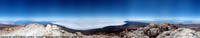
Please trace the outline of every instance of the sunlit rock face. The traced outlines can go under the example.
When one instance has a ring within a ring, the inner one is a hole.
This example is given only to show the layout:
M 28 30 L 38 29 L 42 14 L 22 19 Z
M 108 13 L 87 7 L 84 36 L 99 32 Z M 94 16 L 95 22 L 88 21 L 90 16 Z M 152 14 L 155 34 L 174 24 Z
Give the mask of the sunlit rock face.
M 49 24 L 46 26 L 39 24 L 30 24 L 28 25 L 23 27 L 19 27 L 19 29 L 13 30 L 9 33 L 5 34 L 1 34 L 1 36 L 66 36 L 64 35 L 70 36 L 74 36 L 74 34 L 66 32 L 65 31 L 60 29 L 60 28 L 55 25 L 51 25 Z
M 1 34 L 0 32 L 0 36 L 62 36 L 60 37 L 65 36 L 68 38 L 73 38 L 74 36 L 77 37 L 82 38 L 80 37 L 87 38 L 109 38 L 107 37 L 112 38 L 122 38 L 118 36 L 113 36 L 99 35 L 83 35 L 83 34 L 79 32 L 73 33 L 68 32 L 62 29 L 58 26 L 53 24 L 44 25 L 38 24 L 30 24 L 25 26 L 23 25 L 15 27 L 11 27 L 4 30 L 0 30 Z M 47 38 L 49 37 L 44 37 Z M 68 36 L 70 37 L 67 37 Z
M 172 31 L 167 31 L 157 36 L 156 38 L 200 38 L 197 32 L 193 30 L 185 28 L 179 28 L 179 29 Z

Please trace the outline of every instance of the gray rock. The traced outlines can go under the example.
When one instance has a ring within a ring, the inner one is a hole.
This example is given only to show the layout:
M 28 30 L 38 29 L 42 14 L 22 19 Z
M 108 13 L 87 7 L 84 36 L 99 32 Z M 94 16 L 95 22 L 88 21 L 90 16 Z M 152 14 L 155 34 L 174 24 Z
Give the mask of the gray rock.
M 179 28 L 179 29 L 172 31 L 167 31 L 157 36 L 156 38 L 200 38 L 199 36 L 196 32 L 196 31 L 190 29 L 184 28 Z
M 130 32 L 126 33 L 127 34 L 123 37 L 126 38 L 148 38 L 150 37 L 146 35 L 145 36 L 144 31 L 134 31 Z

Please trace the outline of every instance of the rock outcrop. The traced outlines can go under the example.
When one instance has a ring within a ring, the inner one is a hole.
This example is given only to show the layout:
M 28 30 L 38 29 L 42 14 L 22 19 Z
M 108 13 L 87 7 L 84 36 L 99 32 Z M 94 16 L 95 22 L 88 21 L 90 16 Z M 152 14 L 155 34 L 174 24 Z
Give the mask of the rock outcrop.
M 139 30 L 143 31 L 145 35 L 149 36 L 150 38 L 154 38 L 160 34 L 166 31 L 175 30 L 178 28 L 176 27 L 171 24 L 164 23 L 162 24 L 157 24 L 151 23 L 153 24 L 150 24 L 147 26 L 143 28 L 137 29 L 137 32 Z
M 50 24 L 45 27 L 44 25 L 38 24 L 30 24 L 26 26 L 18 27 L 19 28 L 11 31 L 10 29 L 9 33 L 5 34 L 1 34 L 1 36 L 66 36 L 64 35 L 70 36 L 74 36 L 75 34 L 70 33 L 66 32 L 55 25 L 50 25 Z M 13 27 L 11 28 L 15 28 L 17 27 Z
M 5 33 L 1 34 L 0 35 L 1 36 L 45 36 L 47 38 L 54 38 L 50 36 L 59 36 L 65 38 L 65 36 L 68 38 L 75 38 L 73 37 L 82 38 L 121 38 L 118 36 L 113 36 L 99 35 L 83 35 L 83 34 L 79 32 L 73 33 L 68 32 L 62 29 L 56 25 L 52 24 L 49 24 L 45 26 L 46 25 L 36 24 L 28 24 L 30 25 L 22 26 L 12 27 L 8 28 L 11 29 L 9 30 L 8 31 L 7 28 L 4 28 L 7 30 L 6 32 L 10 32 L 8 33 L 3 32 Z M 6 30 L 1 30 L 1 31 L 5 31 Z
M 172 31 L 167 31 L 157 36 L 156 38 L 200 38 L 197 32 L 193 30 L 185 28 L 179 28 L 179 29 Z
M 146 35 L 145 36 L 144 31 L 133 31 L 131 32 L 127 32 L 124 36 L 123 38 L 148 38 L 150 37 Z

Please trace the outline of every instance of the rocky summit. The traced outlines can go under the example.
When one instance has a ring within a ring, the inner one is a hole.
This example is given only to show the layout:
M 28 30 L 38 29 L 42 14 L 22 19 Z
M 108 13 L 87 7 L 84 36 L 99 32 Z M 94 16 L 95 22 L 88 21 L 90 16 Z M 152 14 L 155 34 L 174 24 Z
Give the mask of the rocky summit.
M 32 36 L 43 36 L 43 38 L 56 38 L 58 37 L 63 38 L 67 38 L 65 37 L 70 38 L 200 38 L 200 32 L 198 32 L 198 31 L 187 28 L 181 28 L 177 27 L 172 24 L 164 23 L 160 24 L 156 24 L 152 23 L 153 24 L 150 24 L 145 27 L 140 27 L 138 28 L 132 27 L 133 28 L 132 30 L 128 28 L 132 28 L 131 27 L 125 28 L 123 26 L 111 27 L 108 28 L 108 27 L 103 28 L 99 29 L 84 30 L 80 30 L 70 29 L 66 27 L 64 27 L 54 24 L 49 24 L 45 25 L 39 24 L 34 24 L 22 25 L 11 27 L 7 27 L 3 29 L 0 30 L 0 36 L 25 36 L 23 37 Z M 114 29 L 112 30 L 109 31 L 105 29 Z M 120 27 L 120 30 L 115 30 L 115 29 L 119 29 Z M 113 32 L 110 32 L 111 31 Z

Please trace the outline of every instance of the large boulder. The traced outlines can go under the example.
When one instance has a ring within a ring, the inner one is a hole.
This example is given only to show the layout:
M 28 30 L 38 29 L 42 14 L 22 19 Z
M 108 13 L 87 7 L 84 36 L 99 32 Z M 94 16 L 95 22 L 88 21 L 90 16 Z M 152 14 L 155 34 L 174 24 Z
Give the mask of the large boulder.
M 179 28 L 179 29 L 172 31 L 167 31 L 157 36 L 156 38 L 200 38 L 196 31 L 189 29 L 183 28 Z
M 137 30 L 133 31 L 126 32 L 124 35 L 124 38 L 154 38 L 158 36 L 160 34 L 166 31 L 176 30 L 178 28 L 176 27 L 171 24 L 164 23 L 160 24 L 155 24 L 153 23 L 145 27 L 138 28 Z
M 174 30 L 178 28 L 176 27 L 171 24 L 164 23 L 160 24 L 155 24 L 153 23 L 149 25 L 148 26 L 143 28 L 144 29 L 137 29 L 140 30 L 144 30 L 145 34 L 152 38 L 154 38 L 160 34 L 166 31 Z

